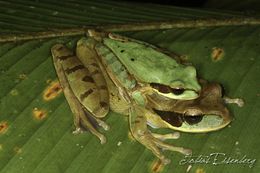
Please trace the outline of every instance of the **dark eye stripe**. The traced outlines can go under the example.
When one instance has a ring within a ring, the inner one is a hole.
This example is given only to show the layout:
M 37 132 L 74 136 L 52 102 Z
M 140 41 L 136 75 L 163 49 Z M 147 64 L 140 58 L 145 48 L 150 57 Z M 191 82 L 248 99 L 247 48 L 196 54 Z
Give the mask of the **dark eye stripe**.
M 165 85 L 155 83 L 151 83 L 150 86 L 155 89 L 156 89 L 160 92 L 165 94 L 169 93 L 173 93 L 175 95 L 179 95 L 184 93 L 185 89 L 182 88 L 176 89 L 170 87 Z
M 155 83 L 151 83 L 150 86 L 162 93 L 170 93 L 171 92 L 171 88 L 165 85 L 163 85 Z
M 198 114 L 194 116 L 190 115 L 184 115 L 174 112 L 166 111 L 162 111 L 154 109 L 152 110 L 158 115 L 165 121 L 172 125 L 173 126 L 178 127 L 182 126 L 182 123 L 185 122 L 189 124 L 189 125 L 193 125 L 197 124 L 202 121 L 204 115 L 202 114 Z
M 167 122 L 173 126 L 178 127 L 182 126 L 182 122 L 183 123 L 181 116 L 183 115 L 173 112 L 166 111 L 162 111 L 154 109 L 153 109 L 156 114 L 160 116 L 163 120 Z
M 163 85 L 159 87 L 159 91 L 162 93 L 166 93 L 166 94 L 171 92 L 171 88 L 167 86 L 163 86 Z

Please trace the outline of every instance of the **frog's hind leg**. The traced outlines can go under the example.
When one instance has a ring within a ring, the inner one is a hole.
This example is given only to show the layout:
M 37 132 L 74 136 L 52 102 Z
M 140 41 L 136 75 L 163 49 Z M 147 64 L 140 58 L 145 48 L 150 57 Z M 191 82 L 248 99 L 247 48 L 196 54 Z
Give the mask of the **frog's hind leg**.
M 95 117 L 92 113 L 87 110 L 88 109 L 83 108 L 85 115 L 91 124 L 93 124 L 93 126 L 97 126 L 97 125 L 101 127 L 105 130 L 106 130 L 106 131 L 110 129 L 110 126 L 104 121 L 99 118 Z
M 108 104 L 103 104 L 102 102 L 107 97 L 100 97 L 100 93 L 95 84 L 89 75 L 88 70 L 84 66 L 72 52 L 65 46 L 61 44 L 58 44 L 52 47 L 52 53 L 55 67 L 59 80 L 64 92 L 64 94 L 74 115 L 74 123 L 76 127 L 76 132 L 81 132 L 83 127 L 87 129 L 96 136 L 100 139 L 101 143 L 104 143 L 106 141 L 104 135 L 97 131 L 96 127 L 91 123 L 90 118 L 91 118 L 97 121 L 95 122 L 106 130 L 110 127 L 106 123 L 99 119 L 99 117 L 104 117 L 108 113 L 109 109 Z M 85 78 L 91 79 L 86 81 L 81 80 Z M 85 110 L 88 109 L 88 111 Z
M 94 49 L 96 42 L 94 39 L 90 38 L 82 38 L 77 42 L 76 55 L 88 70 L 90 75 L 83 78 L 84 82 L 94 82 L 99 92 L 100 96 L 100 105 L 104 108 L 108 108 L 109 106 L 109 94 L 107 84 L 101 69 L 100 68 L 99 62 L 97 60 L 97 55 Z M 97 114 L 93 116 L 100 118 L 106 115 L 99 115 Z
M 244 106 L 244 102 L 243 99 L 239 98 L 230 98 L 226 96 L 223 97 L 225 103 L 230 104 L 235 104 L 239 106 L 239 107 L 243 107 Z
M 70 90 L 65 89 L 64 92 L 65 97 L 68 98 L 68 97 L 70 98 L 66 100 L 73 100 L 68 102 L 73 113 L 74 117 L 74 124 L 76 128 L 73 132 L 73 134 L 83 133 L 81 132 L 83 132 L 82 128 L 89 130 L 92 134 L 99 138 L 101 144 L 107 143 L 106 142 L 106 137 L 98 131 L 93 123 L 89 119 L 91 115 L 87 112 L 84 109 L 80 103 Z

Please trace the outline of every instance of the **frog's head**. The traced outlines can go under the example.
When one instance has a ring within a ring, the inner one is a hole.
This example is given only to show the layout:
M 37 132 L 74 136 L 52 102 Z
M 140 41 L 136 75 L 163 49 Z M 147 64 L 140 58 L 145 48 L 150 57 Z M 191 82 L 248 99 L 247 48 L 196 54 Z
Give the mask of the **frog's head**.
M 145 85 L 150 83 L 150 88 L 158 94 L 171 99 L 184 100 L 191 100 L 197 98 L 201 89 L 198 83 L 196 75 L 196 69 L 192 66 L 184 65 L 178 62 L 175 58 L 170 56 L 163 51 L 147 43 L 127 38 L 113 34 L 109 34 L 108 38 L 103 38 L 103 44 L 107 46 L 124 66 L 129 74 L 139 83 Z
M 181 66 L 180 64 L 180 66 L 170 70 L 166 72 L 166 74 L 162 76 L 158 82 L 158 83 L 152 82 L 154 83 L 150 83 L 150 85 L 154 90 L 156 93 L 163 96 L 171 99 L 182 100 L 191 100 L 196 99 L 199 95 L 201 88 L 197 80 L 196 73 L 196 69 L 192 66 Z
M 185 132 L 190 132 L 194 133 L 214 131 L 220 129 L 224 127 L 230 123 L 232 119 L 228 110 L 225 106 L 223 101 L 221 87 L 217 84 L 207 84 L 203 86 L 200 97 L 194 100 L 187 100 L 185 101 L 177 100 L 173 102 L 172 100 L 164 100 L 162 105 L 157 103 L 159 100 L 162 101 L 162 98 L 158 100 L 158 96 L 152 97 L 150 99 L 151 106 L 156 114 L 159 115 L 163 123 L 158 123 L 162 125 L 161 126 Z

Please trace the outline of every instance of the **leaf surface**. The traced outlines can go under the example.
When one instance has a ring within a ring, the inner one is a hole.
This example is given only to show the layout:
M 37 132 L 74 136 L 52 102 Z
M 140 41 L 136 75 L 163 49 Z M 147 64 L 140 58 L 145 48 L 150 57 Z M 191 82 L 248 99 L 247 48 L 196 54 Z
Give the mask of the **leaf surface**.
M 63 95 L 54 93 L 54 98 L 47 100 L 44 94 L 49 87 L 55 85 L 57 78 L 50 53 L 50 47 L 56 43 L 64 43 L 73 48 L 78 37 L 67 37 L 51 39 L 35 40 L 13 43 L 0 43 L 0 166 L 0 171 L 4 173 L 31 172 L 69 173 L 74 172 L 149 172 L 153 171 L 170 172 L 186 172 L 187 168 L 192 165 L 190 172 L 233 172 L 249 172 L 256 173 L 260 171 L 259 158 L 260 131 L 258 130 L 260 123 L 259 113 L 260 105 L 259 75 L 260 71 L 259 26 L 232 26 L 224 27 L 177 29 L 154 31 L 126 32 L 121 34 L 147 42 L 185 56 L 196 66 L 199 76 L 223 84 L 228 96 L 244 98 L 246 104 L 242 109 L 232 105 L 228 106 L 235 118 L 230 126 L 220 131 L 204 134 L 193 134 L 181 133 L 181 138 L 168 143 L 192 149 L 195 157 L 200 155 L 204 158 L 213 153 L 225 153 L 226 157 L 240 159 L 245 156 L 252 161 L 256 159 L 256 163 L 238 163 L 213 165 L 212 157 L 210 163 L 186 163 L 181 166 L 180 161 L 186 157 L 178 153 L 165 152 L 166 156 L 173 160 L 171 164 L 159 169 L 155 158 L 150 151 L 138 143 L 129 138 L 127 118 L 121 115 L 111 112 L 106 119 L 111 128 L 108 132 L 104 132 L 108 140 L 107 144 L 101 146 L 98 140 L 87 132 L 76 136 L 71 133 L 74 128 L 72 114 Z M 20 33 L 38 31 L 45 31 L 51 28 L 66 28 L 79 26 L 135 22 L 168 20 L 173 19 L 187 19 L 213 17 L 228 17 L 243 16 L 240 13 L 181 8 L 149 4 L 145 5 L 132 3 L 99 0 L 87 1 L 80 0 L 68 1 L 48 1 L 11 0 L 7 1 L 0 1 L 0 34 Z M 216 48 L 223 49 L 223 57 L 218 61 L 212 61 L 212 51 Z M 164 133 L 170 130 L 159 130 Z M 225 158 L 219 157 L 219 162 Z

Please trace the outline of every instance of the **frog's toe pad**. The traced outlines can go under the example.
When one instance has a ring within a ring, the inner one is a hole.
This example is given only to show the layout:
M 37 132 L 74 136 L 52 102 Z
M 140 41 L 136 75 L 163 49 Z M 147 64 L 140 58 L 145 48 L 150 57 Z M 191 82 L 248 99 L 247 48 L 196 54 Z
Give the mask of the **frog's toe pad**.
M 192 154 L 192 150 L 190 149 L 183 149 L 183 151 L 181 153 L 185 155 L 191 155 Z
M 102 124 L 101 127 L 106 131 L 108 131 L 110 128 L 111 127 L 107 124 Z
M 244 106 L 244 102 L 243 99 L 237 99 L 237 102 L 236 102 L 239 107 L 243 107 Z
M 180 133 L 179 132 L 175 132 L 173 133 L 172 134 L 172 139 L 176 139 L 180 138 Z
M 233 98 L 233 99 L 228 97 L 224 97 L 224 99 L 225 103 L 230 104 L 235 104 L 239 106 L 239 107 L 243 107 L 244 105 L 244 100 L 240 98 Z
M 162 160 L 161 158 L 161 162 L 165 165 L 169 164 L 171 161 L 171 160 L 167 158 L 163 158 Z
M 108 131 L 110 128 L 110 126 L 105 122 L 99 119 L 97 119 L 97 121 L 98 125 L 104 129 L 106 131 Z
M 100 138 L 100 143 L 103 144 L 105 144 L 107 140 L 106 141 L 106 137 L 104 135 L 100 135 L 99 140 Z
M 80 134 L 84 132 L 84 130 L 83 130 L 79 127 L 78 127 L 71 133 L 75 135 Z

